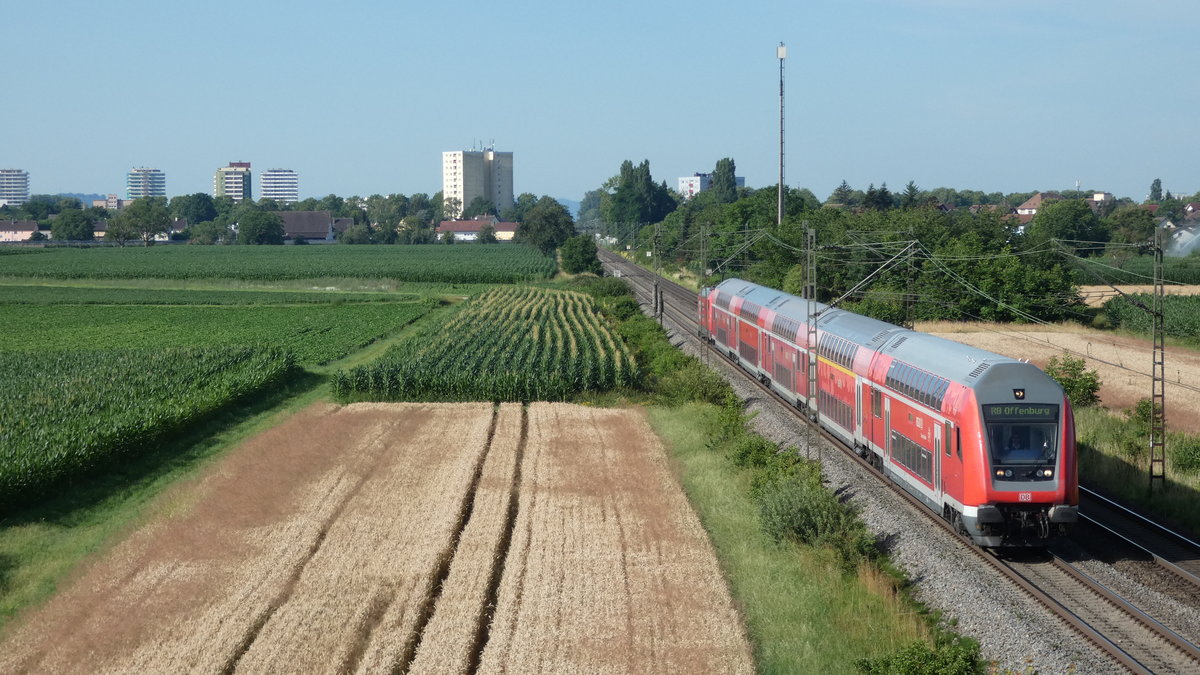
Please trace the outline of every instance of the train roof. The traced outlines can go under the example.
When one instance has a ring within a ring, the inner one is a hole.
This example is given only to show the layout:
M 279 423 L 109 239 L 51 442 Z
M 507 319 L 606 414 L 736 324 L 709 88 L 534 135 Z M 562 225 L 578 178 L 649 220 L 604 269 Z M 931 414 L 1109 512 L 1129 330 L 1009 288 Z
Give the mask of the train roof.
M 975 385 L 991 366 L 1004 363 L 1024 364 L 1018 360 L 940 337 L 907 329 L 885 322 L 817 302 L 816 307 L 818 330 L 844 338 L 859 345 L 888 354 L 910 365 L 964 384 Z M 774 289 L 740 279 L 727 279 L 715 287 L 722 291 L 744 299 L 806 324 L 810 305 L 808 300 Z

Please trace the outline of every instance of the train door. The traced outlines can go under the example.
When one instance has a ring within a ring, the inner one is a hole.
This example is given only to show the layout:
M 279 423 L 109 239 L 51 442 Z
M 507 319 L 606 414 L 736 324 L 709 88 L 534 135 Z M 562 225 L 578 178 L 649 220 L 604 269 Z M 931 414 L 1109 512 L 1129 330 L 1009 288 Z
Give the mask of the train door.
M 942 481 L 942 489 L 944 493 L 961 502 L 963 498 L 963 464 L 960 429 L 953 425 L 950 421 L 946 421 L 943 426 Z
M 884 449 L 884 455 L 889 463 L 892 456 L 891 429 L 890 398 L 885 397 L 883 401 L 884 407 L 884 441 L 882 445 Z
M 864 432 L 863 421 L 863 387 L 859 385 L 858 379 L 856 377 L 854 386 L 855 396 L 854 433 L 856 440 L 862 437 Z
M 942 477 L 943 455 L 942 450 L 944 441 L 942 427 L 939 423 L 933 426 L 934 446 L 934 450 L 932 460 L 932 469 L 933 473 L 931 482 L 934 487 L 935 494 L 938 495 L 943 491 L 942 484 Z

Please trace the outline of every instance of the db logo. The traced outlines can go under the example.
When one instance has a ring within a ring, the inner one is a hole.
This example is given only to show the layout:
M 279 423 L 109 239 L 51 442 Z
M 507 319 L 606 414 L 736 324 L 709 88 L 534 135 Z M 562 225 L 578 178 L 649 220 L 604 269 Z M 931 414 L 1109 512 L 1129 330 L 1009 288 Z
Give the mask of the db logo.
M 1032 502 L 1032 494 L 1028 492 L 1020 492 L 1019 495 L 1019 502 Z

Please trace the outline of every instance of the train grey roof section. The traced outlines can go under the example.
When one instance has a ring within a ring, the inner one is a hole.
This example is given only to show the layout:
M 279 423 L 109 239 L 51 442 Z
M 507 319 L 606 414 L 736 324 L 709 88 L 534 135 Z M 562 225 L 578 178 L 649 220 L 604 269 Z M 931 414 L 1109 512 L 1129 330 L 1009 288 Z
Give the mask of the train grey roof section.
M 973 385 L 981 379 L 991 366 L 1004 363 L 1025 365 L 1030 368 L 1037 368 L 1017 360 L 943 338 L 902 328 L 882 321 L 816 303 L 819 330 L 843 337 L 863 346 L 882 351 L 914 367 L 937 374 L 959 383 Z M 802 322 L 807 322 L 809 302 L 804 299 L 740 279 L 727 279 L 716 286 L 721 290 Z

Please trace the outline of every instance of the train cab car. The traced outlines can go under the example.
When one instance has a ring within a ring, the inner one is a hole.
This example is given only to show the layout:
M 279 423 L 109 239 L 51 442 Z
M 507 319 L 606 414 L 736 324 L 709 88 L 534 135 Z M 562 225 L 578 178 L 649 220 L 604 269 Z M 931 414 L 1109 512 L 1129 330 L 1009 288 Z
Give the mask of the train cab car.
M 1058 384 L 1031 364 L 817 303 L 738 279 L 728 279 L 716 287 L 702 289 L 699 298 L 700 330 L 723 352 L 798 408 L 807 408 L 820 425 L 980 546 L 1041 546 L 1077 519 L 1078 489 L 1074 426 L 1070 405 Z M 816 360 L 815 391 L 809 392 L 808 359 Z M 815 341 L 808 345 L 811 318 Z

